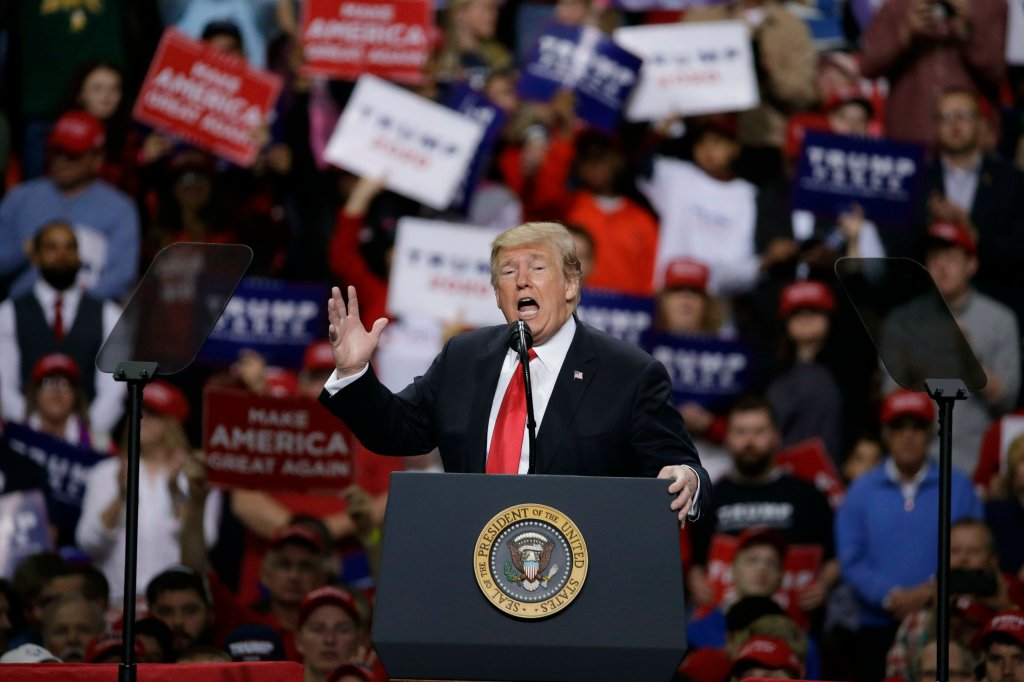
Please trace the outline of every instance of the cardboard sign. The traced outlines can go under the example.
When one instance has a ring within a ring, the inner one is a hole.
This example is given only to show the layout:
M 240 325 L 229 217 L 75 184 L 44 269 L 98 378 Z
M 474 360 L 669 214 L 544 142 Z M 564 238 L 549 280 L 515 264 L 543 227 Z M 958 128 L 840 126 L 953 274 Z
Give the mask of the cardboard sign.
M 51 521 L 63 531 L 68 531 L 72 537 L 80 514 L 89 474 L 93 466 L 108 456 L 90 449 L 79 447 L 67 442 L 33 430 L 23 425 L 9 422 L 4 425 L 3 438 L 12 451 L 30 459 L 43 468 L 47 474 L 50 487 L 51 507 L 54 517 Z
M 597 29 L 590 27 L 583 28 L 554 24 L 539 36 L 523 66 L 518 85 L 519 94 L 526 99 L 548 102 L 561 89 L 571 89 L 576 96 L 576 115 L 596 127 L 611 133 L 615 129 L 626 101 L 637 80 L 642 60 L 603 35 Z
M 432 9 L 430 0 L 365 0 L 361 3 L 342 0 L 306 0 L 303 5 L 302 42 L 304 58 L 303 73 L 354 81 L 365 72 L 391 80 L 419 84 L 423 79 L 423 68 L 429 53 L 432 28 Z
M 0 495 L 0 577 L 11 579 L 17 566 L 27 557 L 42 552 L 53 551 L 53 545 L 50 539 L 45 499 L 42 491 L 21 491 Z
M 833 510 L 838 509 L 844 497 L 844 485 L 829 456 L 822 440 L 818 438 L 813 438 L 788 447 L 776 453 L 775 462 L 779 467 L 797 477 L 814 484 L 828 499 Z
M 353 438 L 343 424 L 315 400 L 303 397 L 269 397 L 221 387 L 209 387 L 203 393 L 203 443 L 209 480 L 220 487 L 265 490 L 339 490 L 350 484 L 353 478 Z
M 399 220 L 389 282 L 387 308 L 390 314 L 400 317 L 406 315 L 429 318 L 441 322 L 450 322 L 460 317 L 467 325 L 482 326 L 504 323 L 504 318 L 497 306 L 493 288 L 490 282 L 490 245 L 499 232 L 492 229 L 405 217 Z
M 451 208 L 463 215 L 467 215 L 473 195 L 486 173 L 488 164 L 508 116 L 485 96 L 472 88 L 466 83 L 460 83 L 450 90 L 445 102 L 446 106 L 478 122 L 484 130 L 481 140 L 453 200 Z
M 1008 13 L 1006 47 L 1006 60 L 1009 64 L 1018 65 L 1024 64 L 1024 0 L 1008 0 Z
M 164 33 L 135 104 L 133 116 L 137 121 L 174 135 L 240 166 L 248 166 L 253 163 L 259 150 L 256 133 L 258 127 L 268 123 L 282 84 L 281 78 L 275 74 L 250 67 L 243 60 L 212 48 L 169 27 Z
M 580 319 L 588 325 L 634 345 L 640 345 L 644 334 L 649 330 L 654 318 L 655 302 L 653 297 L 631 296 L 608 291 L 589 289 L 584 288 L 581 294 L 581 300 L 577 311 Z
M 626 110 L 626 117 L 632 121 L 660 120 L 672 116 L 741 111 L 757 107 L 760 101 L 749 33 L 745 23 L 737 21 L 627 27 L 618 29 L 614 33 L 615 41 L 644 59 L 640 79 Z
M 443 210 L 450 206 L 485 130 L 477 121 L 375 77 L 366 74 L 360 78 L 324 152 L 325 160 L 365 177 L 385 177 L 388 188 L 438 210 Z
M 798 625 L 806 629 L 809 625 L 809 615 L 798 607 L 798 593 L 815 581 L 820 574 L 823 552 L 821 546 L 807 545 L 789 545 L 783 564 L 783 575 L 782 586 L 772 597 Z M 717 533 L 712 539 L 708 554 L 707 569 L 708 581 L 715 597 L 710 604 L 697 608 L 694 618 L 702 617 L 721 604 L 730 603 L 736 598 L 732 574 L 732 564 L 737 548 L 737 537 Z
M 266 278 L 247 277 L 242 280 L 200 352 L 199 360 L 214 364 L 229 364 L 237 361 L 241 349 L 251 349 L 261 354 L 269 364 L 293 368 L 300 367 L 305 349 L 310 343 L 326 338 L 326 302 L 329 292 L 324 285 L 316 283 L 288 282 Z
M 923 173 L 924 151 L 921 145 L 807 131 L 801 150 L 792 203 L 794 208 L 808 210 L 827 217 L 834 217 L 849 211 L 853 204 L 859 204 L 866 217 L 876 223 L 892 225 L 904 225 L 913 221 L 916 197 Z
M 752 354 L 746 345 L 738 341 L 720 338 L 658 334 L 648 337 L 647 346 L 652 356 L 664 364 L 672 381 L 673 397 L 677 404 L 694 402 L 709 410 L 726 409 L 734 399 L 747 390 L 753 371 Z

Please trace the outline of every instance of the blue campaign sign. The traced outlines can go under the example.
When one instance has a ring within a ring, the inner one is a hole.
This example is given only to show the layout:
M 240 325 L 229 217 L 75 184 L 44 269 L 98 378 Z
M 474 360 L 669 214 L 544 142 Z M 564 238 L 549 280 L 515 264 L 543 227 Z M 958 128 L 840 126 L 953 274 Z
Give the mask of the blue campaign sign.
M 655 303 L 652 297 L 631 296 L 608 291 L 583 289 L 581 299 L 577 312 L 580 319 L 588 325 L 629 343 L 640 345 L 643 337 L 653 323 Z
M 921 145 L 808 131 L 803 142 L 793 196 L 793 207 L 829 217 L 835 217 L 850 210 L 852 204 L 858 204 L 870 220 L 883 225 L 905 225 L 913 220 L 916 198 L 923 174 L 924 150 Z
M 599 129 L 610 132 L 615 129 L 624 105 L 638 79 L 642 59 L 624 49 L 596 29 L 553 24 L 539 36 L 534 46 L 530 51 L 522 68 L 518 88 L 520 96 L 527 100 L 550 101 L 559 90 L 572 89 L 576 96 L 576 115 Z
M 710 410 L 723 409 L 746 390 L 752 374 L 752 355 L 746 345 L 738 341 L 711 337 L 698 337 L 657 334 L 647 338 L 647 347 L 652 356 L 664 364 L 672 381 L 674 399 L 679 404 L 693 401 Z
M 241 350 L 248 349 L 258 352 L 271 364 L 291 368 L 299 368 L 305 348 L 313 341 L 326 339 L 326 302 L 329 292 L 324 285 L 317 283 L 288 282 L 266 278 L 247 277 L 242 280 L 217 324 L 199 353 L 199 360 L 211 364 L 229 364 L 236 361 Z
M 452 203 L 452 209 L 464 215 L 468 213 L 470 201 L 477 187 L 484 177 L 492 154 L 508 115 L 482 94 L 465 83 L 460 83 L 450 90 L 445 102 L 446 106 L 475 120 L 483 126 L 484 131 L 477 149 L 457 190 Z
M 19 563 L 27 557 L 37 553 L 50 551 L 54 549 L 50 538 L 45 499 L 41 491 L 21 491 L 0 495 L 0 577 L 10 579 Z
M 79 516 L 89 473 L 93 466 L 108 456 L 87 448 L 81 447 L 33 430 L 23 425 L 12 423 L 5 423 L 3 437 L 12 451 L 30 459 L 43 468 L 47 475 L 50 487 L 51 507 L 54 517 L 51 521 L 63 531 L 73 532 Z

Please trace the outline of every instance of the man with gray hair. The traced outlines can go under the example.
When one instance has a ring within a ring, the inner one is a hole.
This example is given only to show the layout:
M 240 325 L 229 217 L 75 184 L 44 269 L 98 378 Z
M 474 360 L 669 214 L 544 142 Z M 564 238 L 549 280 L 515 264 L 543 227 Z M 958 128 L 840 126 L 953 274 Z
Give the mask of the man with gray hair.
M 97 604 L 79 593 L 71 593 L 58 598 L 47 605 L 42 628 L 43 646 L 64 662 L 82 662 L 89 642 L 106 630 L 106 621 Z
M 368 449 L 384 455 L 416 455 L 438 448 L 446 471 L 467 473 L 548 474 L 616 476 L 656 476 L 670 479 L 671 507 L 682 523 L 697 518 L 711 484 L 680 415 L 671 404 L 671 384 L 665 368 L 645 352 L 580 323 L 575 314 L 580 294 L 580 265 L 571 234 L 558 223 L 528 223 L 503 232 L 493 242 L 490 260 L 492 284 L 498 306 L 508 323 L 524 321 L 533 337 L 530 359 L 537 430 L 535 471 L 530 472 L 523 382 L 518 354 L 509 348 L 509 328 L 504 326 L 485 327 L 452 338 L 425 374 L 396 395 L 380 384 L 369 364 L 387 320 L 378 318 L 368 332 L 360 322 L 356 289 L 348 286 L 347 303 L 336 286 L 328 303 L 329 334 L 336 366 L 320 400 L 347 425 Z

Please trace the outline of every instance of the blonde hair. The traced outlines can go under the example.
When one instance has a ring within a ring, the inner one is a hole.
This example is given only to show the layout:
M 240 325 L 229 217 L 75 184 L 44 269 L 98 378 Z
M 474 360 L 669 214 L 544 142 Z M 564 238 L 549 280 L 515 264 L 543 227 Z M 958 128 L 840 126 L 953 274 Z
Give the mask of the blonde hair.
M 1015 484 L 1016 472 L 1022 460 L 1024 460 L 1024 434 L 1020 434 L 1013 439 L 1007 448 L 1006 461 L 1006 470 L 1000 474 L 1000 478 L 999 493 L 1006 499 L 1011 499 L 1017 496 L 1020 491 Z
M 573 304 L 574 311 L 580 302 L 582 275 L 581 264 L 576 252 L 575 243 L 570 232 L 558 222 L 530 222 L 509 229 L 498 235 L 492 244 L 490 259 L 491 281 L 492 288 L 498 285 L 498 260 L 502 249 L 512 249 L 537 244 L 551 244 L 558 248 L 561 260 L 563 276 L 566 281 L 576 280 L 577 288 Z

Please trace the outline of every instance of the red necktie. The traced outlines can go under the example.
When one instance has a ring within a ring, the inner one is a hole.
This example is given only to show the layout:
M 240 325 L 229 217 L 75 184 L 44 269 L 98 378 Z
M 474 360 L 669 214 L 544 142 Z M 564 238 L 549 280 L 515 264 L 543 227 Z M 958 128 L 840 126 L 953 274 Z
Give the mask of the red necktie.
M 525 382 L 521 367 L 517 366 L 501 403 L 493 431 L 486 467 L 486 473 L 509 474 L 518 474 L 527 415 L 525 399 Z M 530 362 L 537 357 L 535 350 L 529 349 Z
M 55 301 L 55 312 L 53 330 L 55 336 L 57 340 L 63 340 L 65 335 L 62 308 L 62 295 L 58 294 Z

